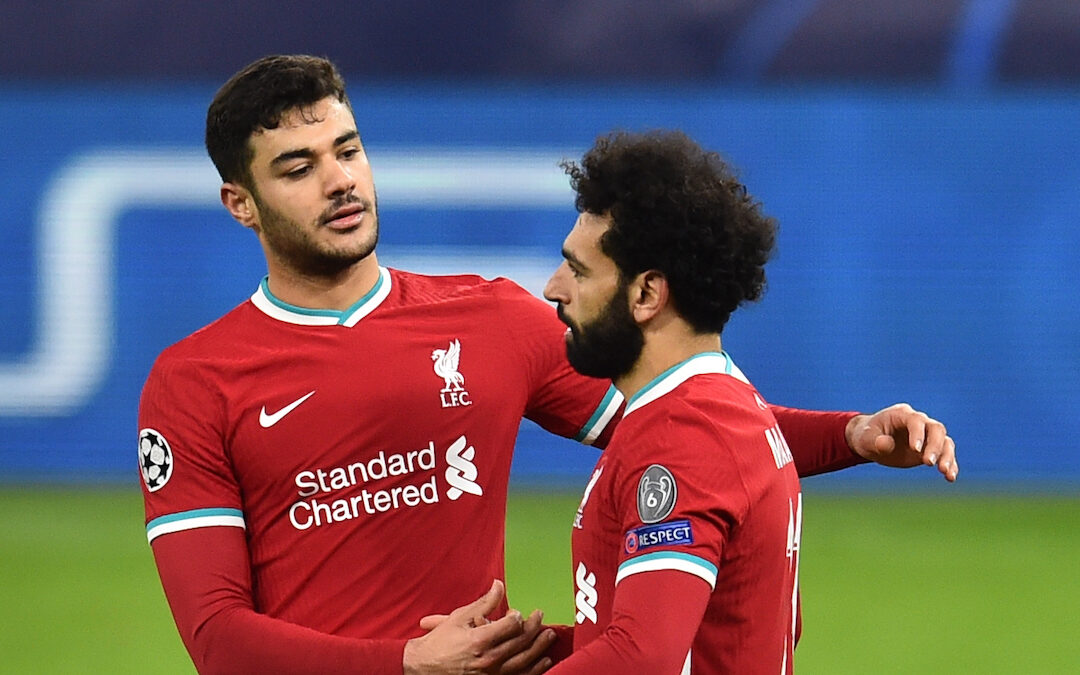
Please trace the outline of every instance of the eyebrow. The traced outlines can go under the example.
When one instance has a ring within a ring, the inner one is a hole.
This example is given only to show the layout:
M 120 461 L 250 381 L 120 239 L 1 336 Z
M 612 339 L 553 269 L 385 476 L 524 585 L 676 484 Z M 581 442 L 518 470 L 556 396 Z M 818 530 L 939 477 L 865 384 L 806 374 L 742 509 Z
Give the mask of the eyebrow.
M 562 257 L 570 263 L 583 271 L 587 271 L 589 268 L 581 260 L 565 247 L 563 247 L 561 251 Z
M 302 148 L 283 152 L 270 161 L 270 166 L 276 166 L 294 159 L 309 159 L 314 156 L 314 152 L 309 148 Z M 334 139 L 334 148 L 360 137 L 357 130 L 350 130 L 340 135 Z

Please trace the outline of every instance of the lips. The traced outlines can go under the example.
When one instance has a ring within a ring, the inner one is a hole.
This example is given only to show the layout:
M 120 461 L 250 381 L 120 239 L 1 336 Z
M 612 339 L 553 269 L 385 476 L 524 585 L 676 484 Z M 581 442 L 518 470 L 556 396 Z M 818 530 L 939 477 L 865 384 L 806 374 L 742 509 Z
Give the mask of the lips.
M 362 205 L 356 204 L 349 204 L 333 212 L 325 220 L 325 224 L 329 227 L 335 229 L 346 229 L 354 227 L 358 225 L 362 219 L 366 209 Z

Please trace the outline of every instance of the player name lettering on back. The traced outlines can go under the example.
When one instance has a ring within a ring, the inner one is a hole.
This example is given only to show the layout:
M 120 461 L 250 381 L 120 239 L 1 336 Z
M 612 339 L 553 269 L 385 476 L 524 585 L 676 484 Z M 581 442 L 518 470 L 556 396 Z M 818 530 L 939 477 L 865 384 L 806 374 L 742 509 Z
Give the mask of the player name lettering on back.
M 791 451 L 778 425 L 765 430 L 765 436 L 772 453 L 777 469 L 780 469 L 793 461 Z
M 369 515 L 375 515 L 399 509 L 437 503 L 441 500 L 435 441 L 429 441 L 426 447 L 401 453 L 380 452 L 370 459 L 328 469 L 320 468 L 298 472 L 293 480 L 301 499 L 289 507 L 289 521 L 297 530 L 306 530 Z M 444 459 L 448 465 L 446 495 L 453 501 L 466 493 L 482 497 L 482 488 L 476 484 L 477 470 L 472 461 L 476 450 L 470 445 L 462 452 L 468 442 L 463 434 L 447 448 Z M 380 481 L 392 481 L 383 490 L 368 484 Z

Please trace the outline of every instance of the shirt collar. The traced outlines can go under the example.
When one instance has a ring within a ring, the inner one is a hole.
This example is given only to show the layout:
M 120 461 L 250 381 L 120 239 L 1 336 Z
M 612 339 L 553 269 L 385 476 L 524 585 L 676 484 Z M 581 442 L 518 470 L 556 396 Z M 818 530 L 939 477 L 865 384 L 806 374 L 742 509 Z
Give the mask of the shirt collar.
M 372 289 L 351 306 L 343 311 L 324 309 L 309 309 L 289 304 L 273 296 L 268 288 L 268 277 L 263 278 L 251 299 L 254 305 L 264 313 L 275 319 L 292 324 L 313 326 L 334 325 L 353 326 L 381 305 L 390 292 L 392 284 L 390 273 L 387 268 L 380 266 L 378 280 Z
M 671 367 L 652 380 L 627 400 L 624 416 L 658 399 L 695 375 L 715 373 L 729 375 L 749 385 L 747 378 L 726 353 L 727 352 L 705 352 L 697 354 Z

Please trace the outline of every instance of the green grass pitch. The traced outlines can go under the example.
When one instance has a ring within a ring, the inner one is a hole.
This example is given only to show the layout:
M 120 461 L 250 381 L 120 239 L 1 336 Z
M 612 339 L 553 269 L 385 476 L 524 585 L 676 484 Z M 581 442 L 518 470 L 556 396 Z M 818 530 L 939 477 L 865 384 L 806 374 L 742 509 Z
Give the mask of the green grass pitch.
M 1080 673 L 1080 498 L 1064 496 L 923 495 L 845 496 L 806 492 L 801 575 L 804 629 L 795 664 L 800 673 Z M 0 495 L 0 673 L 194 673 L 173 626 L 143 534 L 141 499 L 133 489 L 38 489 L 6 487 Z M 569 526 L 579 498 L 578 494 L 513 493 L 508 514 L 508 585 L 511 603 L 524 611 L 543 607 L 549 621 L 570 622 L 573 606 L 569 560 Z

